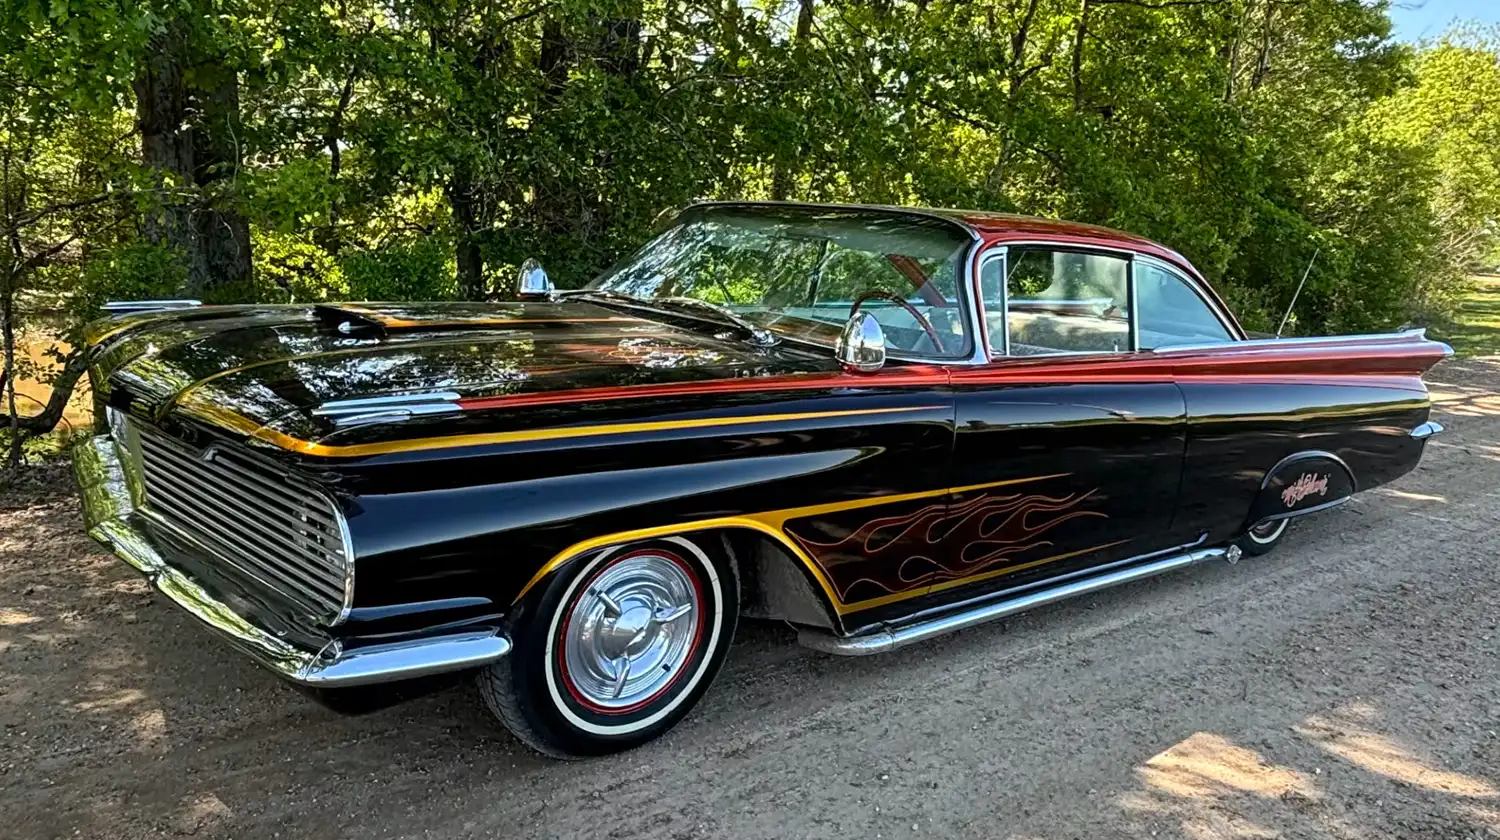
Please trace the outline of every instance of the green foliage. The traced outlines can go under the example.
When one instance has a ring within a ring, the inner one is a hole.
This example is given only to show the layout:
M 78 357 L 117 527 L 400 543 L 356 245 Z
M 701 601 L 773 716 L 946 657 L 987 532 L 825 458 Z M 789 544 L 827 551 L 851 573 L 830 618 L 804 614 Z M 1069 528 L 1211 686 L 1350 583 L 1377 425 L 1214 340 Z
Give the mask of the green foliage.
M 435 237 L 410 242 L 394 244 L 378 250 L 362 251 L 350 254 L 342 260 L 341 271 L 347 283 L 348 297 L 355 300 L 395 301 L 400 300 L 437 300 L 453 298 L 456 293 L 449 243 Z
M 281 303 L 300 303 L 350 299 L 351 295 L 339 260 L 315 242 L 309 233 L 286 233 L 257 229 L 253 234 L 254 275 L 256 283 L 254 300 Z
M 91 255 L 76 280 L 76 287 L 65 297 L 70 311 L 85 320 L 98 316 L 104 303 L 111 300 L 158 300 L 172 297 L 182 285 L 185 273 L 178 256 L 168 249 L 145 242 L 134 241 L 103 249 Z
M 194 238 L 163 235 L 171 211 L 192 218 L 246 222 L 250 281 L 210 284 L 205 299 L 280 301 L 472 297 L 509 284 L 515 265 L 535 256 L 561 288 L 577 287 L 639 244 L 662 211 L 701 198 L 767 198 L 969 206 L 1099 222 L 1162 240 L 1195 261 L 1251 329 L 1274 329 L 1315 251 L 1318 255 L 1292 325 L 1295 332 L 1366 330 L 1437 317 L 1451 307 L 1463 269 L 1500 259 L 1500 70 L 1495 33 L 1465 28 L 1416 49 L 1392 42 L 1385 5 L 1357 0 L 1217 0 L 1205 3 L 1142 3 L 1113 0 L 918 0 L 857 4 L 836 0 L 641 3 L 637 0 L 426 0 L 322 2 L 13 0 L 0 24 L 0 139 L 15 149 L 6 185 L 34 184 L 16 218 L 44 205 L 107 194 L 113 199 L 59 212 L 27 230 L 27 249 L 77 238 L 18 283 L 37 307 L 64 303 L 80 317 L 104 298 L 171 294 L 192 284 Z M 192 148 L 231 147 L 184 176 L 144 154 L 139 94 L 165 65 L 182 71 Z
M 1459 356 L 1487 356 L 1500 355 L 1500 277 L 1489 275 L 1469 278 L 1459 292 L 1458 303 L 1453 317 L 1433 324 L 1430 330 L 1431 335 L 1451 344 Z

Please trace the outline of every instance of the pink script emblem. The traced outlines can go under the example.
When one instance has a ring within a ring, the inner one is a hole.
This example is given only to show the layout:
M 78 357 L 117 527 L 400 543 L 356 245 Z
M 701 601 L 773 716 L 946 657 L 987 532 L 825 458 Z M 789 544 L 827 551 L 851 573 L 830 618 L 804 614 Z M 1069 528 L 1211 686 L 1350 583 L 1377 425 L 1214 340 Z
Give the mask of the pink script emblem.
M 1286 507 L 1290 508 L 1310 495 L 1326 495 L 1329 476 L 1316 474 L 1304 473 L 1292 484 L 1286 487 L 1282 492 L 1282 499 Z

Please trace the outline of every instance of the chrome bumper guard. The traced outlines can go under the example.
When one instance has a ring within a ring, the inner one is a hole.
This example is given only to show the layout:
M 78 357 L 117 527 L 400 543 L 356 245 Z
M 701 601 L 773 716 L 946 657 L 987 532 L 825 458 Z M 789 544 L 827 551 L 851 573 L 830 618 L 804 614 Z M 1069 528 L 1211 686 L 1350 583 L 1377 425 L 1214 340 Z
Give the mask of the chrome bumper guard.
M 507 638 L 494 630 L 468 631 L 436 637 L 346 649 L 340 640 L 330 638 L 320 650 L 297 647 L 250 621 L 213 596 L 192 577 L 168 564 L 144 534 L 131 524 L 132 501 L 112 439 L 98 435 L 74 448 L 74 470 L 80 487 L 88 535 L 145 576 L 157 590 L 267 668 L 291 682 L 316 688 L 334 688 L 384 683 L 483 666 L 505 657 L 512 646 Z

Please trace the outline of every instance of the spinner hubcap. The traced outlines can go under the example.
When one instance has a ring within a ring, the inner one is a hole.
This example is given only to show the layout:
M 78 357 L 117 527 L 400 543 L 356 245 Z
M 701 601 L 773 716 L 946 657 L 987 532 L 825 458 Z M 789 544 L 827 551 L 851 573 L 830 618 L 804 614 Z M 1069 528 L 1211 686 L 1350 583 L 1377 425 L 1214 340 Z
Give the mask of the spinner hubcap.
M 651 550 L 628 555 L 611 563 L 589 581 L 572 606 L 562 631 L 560 664 L 570 693 L 580 704 L 602 713 L 626 713 L 651 702 L 671 687 L 696 650 L 702 626 L 702 593 L 693 574 L 682 560 L 666 551 Z

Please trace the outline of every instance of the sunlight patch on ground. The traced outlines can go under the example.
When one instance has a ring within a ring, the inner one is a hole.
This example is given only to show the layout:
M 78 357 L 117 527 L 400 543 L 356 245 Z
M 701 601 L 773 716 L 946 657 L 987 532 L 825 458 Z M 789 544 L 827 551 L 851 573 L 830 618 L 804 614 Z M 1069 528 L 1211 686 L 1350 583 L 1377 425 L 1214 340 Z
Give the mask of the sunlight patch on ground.
M 1144 822 L 1143 827 L 1156 834 L 1163 819 L 1173 820 L 1181 833 L 1195 840 L 1257 839 L 1286 836 L 1284 821 L 1308 828 L 1311 820 L 1326 828 L 1329 820 L 1319 804 L 1325 800 L 1310 774 L 1266 761 L 1260 754 L 1213 732 L 1197 732 L 1144 762 L 1135 771 L 1144 788 L 1121 796 L 1118 801 L 1123 810 Z M 1276 825 L 1262 823 L 1268 807 L 1276 816 Z
M 1389 487 L 1378 487 L 1372 491 L 1378 494 L 1413 501 L 1429 501 L 1447 504 L 1447 500 L 1445 496 L 1397 490 Z
M 1148 760 L 1137 772 L 1150 786 L 1177 796 L 1190 797 L 1213 796 L 1227 789 L 1269 798 L 1281 797 L 1293 793 L 1316 799 L 1317 793 L 1308 777 L 1295 770 L 1265 763 L 1256 752 L 1237 745 L 1215 733 L 1199 732 Z
M 1467 417 L 1494 416 L 1500 415 L 1500 396 L 1489 392 L 1462 394 L 1433 389 L 1430 393 L 1434 406 L 1434 411 L 1440 415 L 1449 415 Z
M 129 727 L 136 739 L 138 747 L 144 751 L 153 751 L 160 752 L 167 732 L 166 719 L 164 712 L 160 709 L 152 709 L 135 716 L 130 722 Z
M 1293 730 L 1323 749 L 1365 770 L 1418 788 L 1460 797 L 1489 799 L 1500 797 L 1500 790 L 1485 779 L 1439 768 L 1390 738 L 1370 730 L 1363 722 L 1374 717 L 1374 710 L 1364 703 L 1345 707 L 1337 717 L 1313 716 Z
M 196 835 L 200 830 L 225 820 L 231 813 L 231 809 L 213 792 L 194 796 L 187 800 L 184 806 L 173 821 L 178 834 Z
M 121 689 L 108 696 L 93 700 L 81 701 L 74 704 L 75 709 L 86 712 L 106 711 L 138 703 L 146 699 L 145 693 L 138 689 Z
M 9 626 L 16 626 L 34 623 L 41 620 L 39 618 L 29 613 L 7 608 L 0 608 L 0 627 Z

